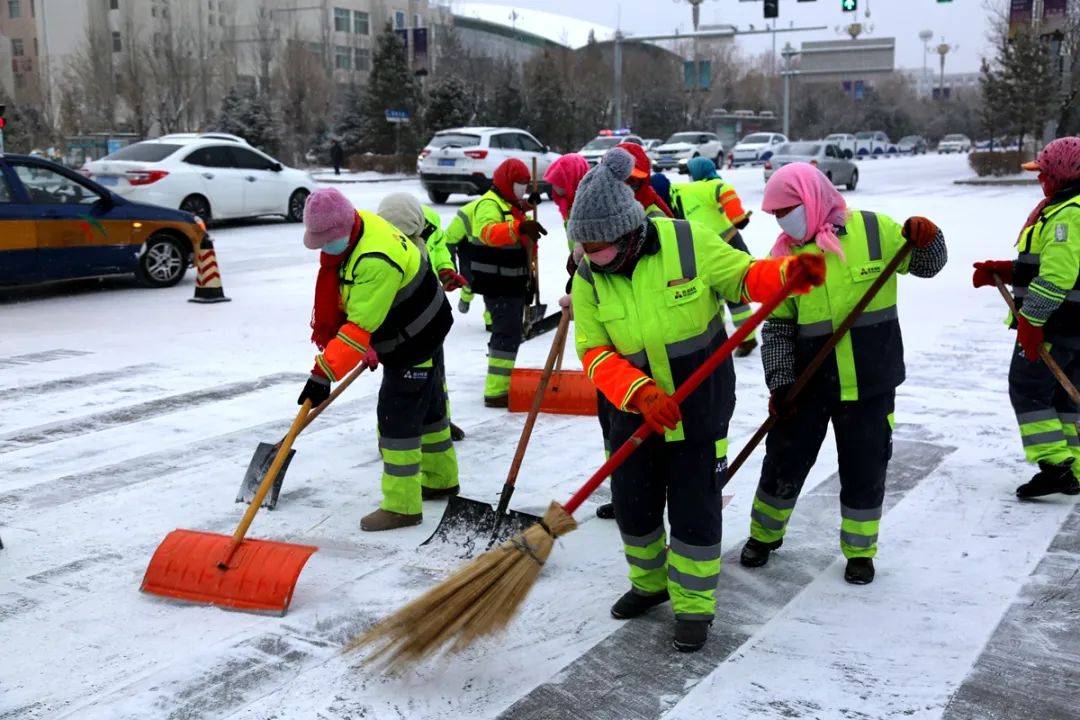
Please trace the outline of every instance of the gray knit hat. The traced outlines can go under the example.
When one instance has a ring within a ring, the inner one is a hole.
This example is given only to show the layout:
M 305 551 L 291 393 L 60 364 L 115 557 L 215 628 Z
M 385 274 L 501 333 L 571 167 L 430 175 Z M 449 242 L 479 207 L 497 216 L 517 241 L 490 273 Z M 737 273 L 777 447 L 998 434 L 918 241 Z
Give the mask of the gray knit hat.
M 378 215 L 392 224 L 405 235 L 414 241 L 419 239 L 427 223 L 420 202 L 412 195 L 407 193 L 394 193 L 385 197 L 381 202 L 378 208 Z
M 585 175 L 576 192 L 567 230 L 569 238 L 578 243 L 613 242 L 642 226 L 647 221 L 644 211 L 626 182 L 634 166 L 632 155 L 617 146 L 607 152 L 600 163 Z

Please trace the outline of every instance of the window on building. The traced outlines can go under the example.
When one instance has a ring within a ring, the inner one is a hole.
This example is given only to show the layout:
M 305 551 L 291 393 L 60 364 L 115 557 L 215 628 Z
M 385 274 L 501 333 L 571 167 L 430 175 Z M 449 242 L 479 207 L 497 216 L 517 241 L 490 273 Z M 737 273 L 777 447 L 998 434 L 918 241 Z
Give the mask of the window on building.
M 361 11 L 353 11 L 353 32 L 362 35 L 368 35 L 370 32 L 370 22 L 369 13 Z
M 350 10 L 348 9 L 334 7 L 334 30 L 337 32 L 342 32 L 346 33 L 350 32 Z
M 355 48 L 355 68 L 357 71 L 368 72 L 371 68 L 371 50 L 364 48 Z
M 420 13 L 414 13 L 413 18 L 413 27 L 418 28 L 423 27 Z
M 22 73 L 15 73 L 14 76 L 14 85 L 17 90 L 21 90 L 25 88 L 26 80 L 26 76 Z
M 352 70 L 352 49 L 347 46 L 335 46 L 335 69 L 344 70 Z
M 117 31 L 112 31 L 112 48 L 114 53 L 118 53 L 122 51 L 122 46 L 121 33 Z
M 22 39 L 17 39 L 13 38 L 11 41 L 12 57 L 22 57 L 24 54 L 24 47 Z
M 395 11 L 395 29 L 405 29 L 406 25 L 406 13 L 403 11 Z
M 112 10 L 119 10 L 119 0 L 109 0 L 109 9 Z
M 18 19 L 21 15 L 21 4 L 20 0 L 8 0 L 8 4 L 9 18 L 14 19 Z

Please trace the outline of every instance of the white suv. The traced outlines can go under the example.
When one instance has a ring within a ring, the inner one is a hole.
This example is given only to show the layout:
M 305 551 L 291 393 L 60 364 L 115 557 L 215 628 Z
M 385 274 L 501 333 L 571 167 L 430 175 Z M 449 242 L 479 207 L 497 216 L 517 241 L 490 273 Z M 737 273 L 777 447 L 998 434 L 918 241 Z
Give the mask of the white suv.
M 628 134 L 621 135 L 609 133 L 599 135 L 587 143 L 579 152 L 586 160 L 590 167 L 597 165 L 608 150 L 623 143 L 631 143 L 644 146 L 644 142 L 638 135 Z
M 972 142 L 967 136 L 960 134 L 950 134 L 944 136 L 939 143 L 936 150 L 940 154 L 947 154 L 952 152 L 961 153 L 966 153 L 971 151 L 972 147 Z
M 308 173 L 288 167 L 247 144 L 242 138 L 222 133 L 186 134 L 168 135 L 130 145 L 99 160 L 87 163 L 82 169 L 90 178 L 120 195 L 134 201 L 184 210 L 194 214 L 206 221 L 267 215 L 281 215 L 294 222 L 302 222 L 305 203 L 315 184 Z
M 742 164 L 756 164 L 768 160 L 776 151 L 778 147 L 788 142 L 788 138 L 780 133 L 761 132 L 751 134 L 744 137 L 733 147 L 730 159 L 732 167 Z
M 657 171 L 662 171 L 678 168 L 681 173 L 686 173 L 686 163 L 697 156 L 715 160 L 718 164 L 722 164 L 724 152 L 723 143 L 715 133 L 709 132 L 691 131 L 689 132 L 679 132 L 672 135 L 653 151 L 655 159 L 654 166 Z
M 520 129 L 501 127 L 469 127 L 444 130 L 435 134 L 419 155 L 417 167 L 422 184 L 432 202 L 438 204 L 445 203 L 451 193 L 478 195 L 487 191 L 491 185 L 495 169 L 506 159 L 515 158 L 522 160 L 531 171 L 535 160 L 542 190 L 550 191 L 542 178 L 549 165 L 559 157 L 529 133 Z

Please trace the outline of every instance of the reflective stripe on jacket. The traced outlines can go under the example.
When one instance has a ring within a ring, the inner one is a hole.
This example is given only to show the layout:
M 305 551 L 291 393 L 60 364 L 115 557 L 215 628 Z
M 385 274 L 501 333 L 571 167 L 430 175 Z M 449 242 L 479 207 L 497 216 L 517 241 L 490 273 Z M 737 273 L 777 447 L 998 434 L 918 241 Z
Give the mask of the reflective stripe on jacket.
M 472 275 L 471 286 L 474 293 L 496 297 L 501 296 L 521 296 L 526 294 L 530 273 L 527 255 L 521 245 L 493 246 L 485 244 L 482 239 L 484 228 L 489 225 L 514 221 L 513 207 L 492 189 L 478 200 L 463 207 L 458 213 L 468 244 L 459 245 L 459 252 L 466 252 Z
M 730 242 L 738 232 L 732 221 L 727 216 L 721 203 L 721 195 L 725 184 L 720 179 L 708 179 L 671 186 L 673 201 L 676 205 L 676 214 L 688 220 L 701 223 L 720 236 L 726 241 Z
M 1050 316 L 1044 327 L 1047 337 L 1059 341 L 1065 340 L 1073 348 L 1080 339 L 1080 194 L 1057 204 L 1048 206 L 1033 225 L 1022 232 L 1017 244 L 1019 254 L 1014 266 L 1013 278 L 1014 294 L 1020 309 L 1030 292 L 1052 292 L 1047 285 L 1065 292 L 1064 298 L 1050 298 L 1064 301 Z

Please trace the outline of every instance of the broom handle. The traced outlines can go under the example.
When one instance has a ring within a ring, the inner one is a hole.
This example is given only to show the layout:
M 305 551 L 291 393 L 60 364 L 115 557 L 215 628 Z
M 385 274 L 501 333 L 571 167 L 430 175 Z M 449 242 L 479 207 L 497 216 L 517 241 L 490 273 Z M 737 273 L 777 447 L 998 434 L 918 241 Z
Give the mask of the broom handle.
M 1039 354 L 1041 358 L 1066 392 L 1074 404 L 1080 405 L 1080 393 L 1047 350 L 1044 345 L 1040 345 Z M 1007 304 L 1014 317 L 1019 318 L 1018 311 L 1013 298 L 1006 287 L 1000 276 L 995 273 L 994 278 L 997 288 Z
M 539 280 L 538 253 L 538 243 L 532 243 L 531 256 L 530 261 L 534 292 L 534 303 L 539 305 L 540 301 Z M 538 192 L 539 188 L 538 167 L 537 157 L 532 157 L 532 180 L 533 192 Z M 538 206 L 533 206 L 533 220 L 538 222 Z
M 867 290 L 821 349 L 799 376 L 785 397 L 785 402 L 792 402 L 806 386 L 843 337 L 851 328 L 880 290 L 894 274 L 913 249 L 913 244 L 908 240 Z M 730 465 L 723 481 L 723 487 L 729 482 L 776 423 L 776 417 L 770 414 Z
M 220 568 L 227 568 L 228 564 L 241 544 L 257 512 L 280 470 L 296 437 L 301 430 L 305 419 L 311 410 L 311 399 L 304 401 L 278 450 L 270 467 L 232 537 L 232 542 L 226 555 L 218 564 Z
M 774 297 L 762 305 L 676 390 L 673 399 L 680 404 L 729 358 L 733 352 L 792 292 L 796 285 L 804 281 L 802 267 L 798 266 Z M 604 480 L 630 456 L 654 431 L 644 422 L 641 427 L 625 442 L 610 457 L 570 499 L 563 507 L 568 514 L 573 514 Z
M 568 333 L 570 314 L 568 309 L 563 308 L 562 315 L 527 417 L 501 494 L 496 513 L 496 530 L 508 507 L 532 431 L 539 413 L 553 370 L 557 356 L 560 356 Z

